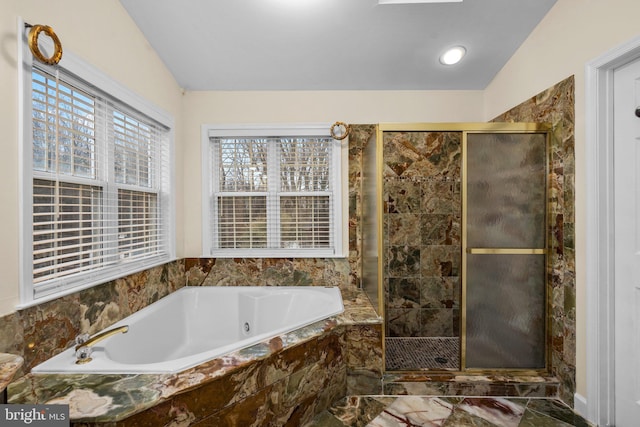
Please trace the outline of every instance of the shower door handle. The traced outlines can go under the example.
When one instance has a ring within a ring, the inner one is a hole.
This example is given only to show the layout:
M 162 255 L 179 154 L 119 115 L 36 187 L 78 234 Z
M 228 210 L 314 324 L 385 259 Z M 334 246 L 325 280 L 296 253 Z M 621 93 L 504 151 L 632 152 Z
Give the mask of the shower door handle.
M 466 251 L 469 254 L 490 254 L 513 255 L 525 255 L 538 254 L 542 255 L 547 253 L 546 249 L 520 248 L 467 248 Z

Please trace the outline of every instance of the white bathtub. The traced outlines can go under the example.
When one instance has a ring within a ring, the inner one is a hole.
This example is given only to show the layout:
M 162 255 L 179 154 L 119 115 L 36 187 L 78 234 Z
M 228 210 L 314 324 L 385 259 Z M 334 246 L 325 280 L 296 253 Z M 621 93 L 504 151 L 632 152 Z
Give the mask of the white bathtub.
M 210 360 L 338 314 L 344 311 L 340 290 L 336 287 L 185 287 L 154 303 L 113 325 L 109 329 L 125 325 L 129 326 L 128 332 L 117 334 L 94 344 L 90 362 L 76 365 L 75 347 L 70 348 L 33 368 L 32 373 L 170 373 L 184 370 Z

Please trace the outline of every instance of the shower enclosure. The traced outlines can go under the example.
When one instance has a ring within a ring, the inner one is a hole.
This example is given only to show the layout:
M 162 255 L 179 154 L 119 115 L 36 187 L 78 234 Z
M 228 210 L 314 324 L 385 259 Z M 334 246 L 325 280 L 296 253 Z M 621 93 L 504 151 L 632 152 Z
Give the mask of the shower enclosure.
M 377 257 L 364 257 L 365 268 L 377 279 L 379 306 L 385 320 L 385 363 L 387 371 L 446 371 L 457 372 L 507 370 L 544 371 L 547 366 L 548 341 L 547 222 L 548 129 L 545 125 L 516 123 L 464 124 L 382 124 L 378 126 L 376 152 L 365 151 L 364 165 L 376 165 L 376 180 L 369 171 L 367 182 L 374 183 L 378 191 L 366 191 L 363 205 L 377 209 L 376 215 Z M 366 266 L 368 260 L 376 260 L 377 270 Z M 376 203 L 367 200 L 376 196 Z

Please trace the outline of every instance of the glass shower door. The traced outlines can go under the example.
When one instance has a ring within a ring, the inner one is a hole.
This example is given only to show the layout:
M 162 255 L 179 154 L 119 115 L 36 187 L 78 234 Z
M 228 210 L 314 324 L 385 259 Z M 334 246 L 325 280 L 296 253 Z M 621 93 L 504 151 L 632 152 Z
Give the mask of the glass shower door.
M 463 305 L 466 309 L 463 320 L 463 369 L 542 369 L 546 367 L 546 310 L 547 304 L 546 287 L 547 147 L 547 133 L 467 133 L 464 141 L 463 218 Z

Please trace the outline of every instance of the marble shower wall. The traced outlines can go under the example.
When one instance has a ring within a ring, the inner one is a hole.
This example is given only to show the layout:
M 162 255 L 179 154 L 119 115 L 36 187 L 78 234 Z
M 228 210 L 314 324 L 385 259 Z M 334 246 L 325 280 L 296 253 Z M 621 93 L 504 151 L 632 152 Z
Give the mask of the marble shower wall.
M 388 337 L 444 337 L 459 336 L 461 240 L 460 236 L 461 212 L 460 176 L 461 160 L 461 132 L 384 132 L 384 167 L 383 176 L 384 230 L 383 241 L 385 257 L 384 273 L 386 326 L 386 332 Z
M 574 99 L 575 78 L 571 76 L 494 119 L 495 122 L 527 122 L 548 123 L 552 125 L 549 180 L 551 189 L 549 196 L 549 237 L 550 255 L 549 259 L 550 297 L 550 373 L 560 381 L 559 398 L 572 407 L 575 388 L 575 244 L 574 240 L 575 208 L 574 185 L 575 180 Z M 439 211 L 438 203 L 442 201 L 439 197 L 428 203 L 430 193 L 423 190 L 419 185 L 444 186 L 434 193 L 448 197 L 451 191 L 454 205 L 460 201 L 459 171 L 454 168 L 451 175 L 438 174 L 438 170 L 421 156 L 428 155 L 437 162 L 446 161 L 457 154 L 442 140 L 433 151 L 419 151 L 425 147 L 416 141 L 396 140 L 398 152 L 394 161 L 385 163 L 385 181 L 398 188 L 398 201 L 389 199 L 389 195 L 385 189 L 385 212 L 398 214 L 398 218 L 384 225 L 386 230 L 400 232 L 384 243 L 390 249 L 394 243 L 400 243 L 386 255 L 396 262 L 388 270 L 407 278 L 385 283 L 388 300 L 386 325 L 389 337 L 399 333 L 417 334 L 426 316 L 419 316 L 419 308 L 425 304 L 425 289 L 430 287 L 443 292 L 445 297 L 436 299 L 446 308 L 449 294 L 456 302 L 459 283 L 452 283 L 439 287 L 435 285 L 457 280 L 458 261 L 447 256 L 446 248 L 433 249 L 434 256 L 417 255 L 418 233 L 411 234 L 402 229 L 423 227 L 426 222 L 410 215 L 411 209 L 417 206 L 416 198 L 422 197 L 421 204 L 430 203 L 431 215 L 450 215 L 450 212 Z M 435 246 L 455 246 L 455 239 L 459 238 L 460 222 L 454 214 L 450 224 L 443 216 L 431 218 L 440 218 L 440 224 L 430 236 L 420 232 L 420 245 L 429 241 Z M 418 260 L 429 263 L 444 279 L 438 280 L 431 286 L 424 284 L 424 277 L 417 278 L 425 269 L 414 267 Z M 433 179 L 420 178 L 420 168 L 435 174 Z M 397 291 L 401 287 L 408 288 L 407 297 L 400 297 Z M 445 175 L 452 181 L 453 188 L 447 187 Z M 403 316 L 409 319 L 406 328 L 404 321 L 396 324 Z
M 550 146 L 551 162 L 549 176 L 551 187 L 549 196 L 550 226 L 549 234 L 550 248 L 549 276 L 551 283 L 551 344 L 551 373 L 560 380 L 560 398 L 572 407 L 575 388 L 575 363 L 576 357 L 575 334 L 575 244 L 574 239 L 575 211 L 574 183 L 575 179 L 575 151 L 574 128 L 575 118 L 574 77 L 571 76 L 492 120 L 498 122 L 545 122 L 553 125 Z
M 376 125 L 355 124 L 350 126 L 348 157 L 349 221 L 349 263 L 351 267 L 352 284 L 360 288 L 364 287 L 362 281 L 362 247 L 364 223 L 363 214 L 364 209 L 363 205 L 364 191 L 363 186 L 364 170 L 364 153 L 368 144 L 375 144 Z

